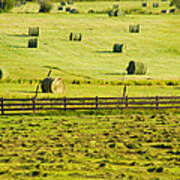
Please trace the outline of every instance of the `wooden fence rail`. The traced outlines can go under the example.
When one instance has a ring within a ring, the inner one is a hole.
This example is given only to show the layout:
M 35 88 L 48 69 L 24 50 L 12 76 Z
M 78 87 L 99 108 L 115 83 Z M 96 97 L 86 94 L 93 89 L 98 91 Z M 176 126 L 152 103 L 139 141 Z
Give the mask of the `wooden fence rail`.
M 19 113 L 17 114 L 29 112 L 30 113 L 34 113 L 39 111 L 48 110 L 78 110 L 83 109 L 81 110 L 94 109 L 138 109 L 142 108 L 146 109 L 150 108 L 151 109 L 158 109 L 179 108 L 180 110 L 180 96 L 166 96 L 144 97 L 129 97 L 127 96 L 123 98 L 124 97 L 101 97 L 95 96 L 97 97 L 88 97 L 66 98 L 68 97 L 60 98 L 41 98 L 37 99 L 33 98 L 25 99 L 15 99 L 1 98 L 0 109 L 1 115 Z

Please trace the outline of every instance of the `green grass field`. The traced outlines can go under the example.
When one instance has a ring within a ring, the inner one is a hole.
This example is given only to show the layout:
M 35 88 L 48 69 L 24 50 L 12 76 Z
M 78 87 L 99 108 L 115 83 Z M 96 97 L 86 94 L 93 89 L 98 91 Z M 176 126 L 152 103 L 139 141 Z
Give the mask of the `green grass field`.
M 53 75 L 60 76 L 66 79 L 95 79 L 118 80 L 122 78 L 122 74 L 126 72 L 126 68 L 130 60 L 140 61 L 146 63 L 149 71 L 146 76 L 125 76 L 125 78 L 142 79 L 179 79 L 180 73 L 180 65 L 179 61 L 180 53 L 179 49 L 180 45 L 180 38 L 179 34 L 180 24 L 180 15 L 176 14 L 163 15 L 127 15 L 123 17 L 114 17 L 110 18 L 107 14 L 87 14 L 85 10 L 91 7 L 95 9 L 99 7 L 99 11 L 112 7 L 115 2 L 89 2 L 85 3 L 77 3 L 76 7 L 80 9 L 81 14 L 72 14 L 60 13 L 56 12 L 57 4 L 55 4 L 54 11 L 49 14 L 38 14 L 38 5 L 29 2 L 26 6 L 15 8 L 12 13 L 6 14 L 0 14 L 1 23 L 0 26 L 0 61 L 1 65 L 7 68 L 11 79 L 23 78 L 24 79 L 41 79 L 47 74 L 48 68 L 55 68 Z M 40 26 L 39 48 L 35 49 L 27 49 L 27 43 L 30 38 L 28 35 L 28 27 Z M 127 47 L 126 52 L 120 54 L 111 52 L 114 43 L 124 43 Z M 68 40 L 70 32 L 80 32 L 84 35 L 82 42 L 71 42 Z M 142 32 L 138 34 L 133 34 L 128 32 L 128 25 L 137 23 L 141 24 L 142 28 Z M 141 2 L 119 2 L 121 8 L 141 7 Z M 167 8 L 168 2 L 161 2 L 162 6 Z M 155 10 L 159 12 L 162 8 L 160 4 L 160 8 Z
M 179 61 L 180 55 L 180 38 L 179 34 L 180 26 L 180 14 L 160 14 L 161 9 L 170 9 L 168 1 L 164 2 L 158 1 L 161 7 L 152 9 L 152 2 L 148 1 L 148 8 L 141 8 L 141 1 L 102 2 L 75 2 L 74 6 L 79 10 L 80 14 L 70 14 L 63 12 L 57 12 L 58 3 L 54 3 L 53 11 L 48 14 L 39 14 L 37 3 L 28 3 L 24 6 L 14 8 L 10 13 L 0 14 L 0 66 L 6 68 L 9 73 L 9 79 L 0 82 L 0 97 L 14 97 L 18 98 L 35 96 L 36 85 L 47 75 L 49 69 L 53 69 L 52 76 L 59 76 L 64 79 L 66 86 L 66 92 L 62 95 L 43 93 L 39 93 L 38 97 L 81 96 L 122 96 L 124 84 L 128 84 L 126 96 L 171 96 L 180 95 L 180 65 Z M 66 111 L 44 112 L 36 115 L 8 116 L 0 116 L 0 179 L 47 179 L 78 180 L 82 179 L 99 180 L 103 179 L 112 180 L 116 179 L 135 180 L 175 180 L 180 179 L 180 110 L 172 110 L 160 111 L 152 110 L 136 111 L 126 110 L 100 111 Z M 148 75 L 126 75 L 126 67 L 131 60 L 144 62 L 148 68 Z M 27 48 L 29 37 L 27 28 L 40 26 L 39 48 L 35 49 Z M 115 4 L 119 4 L 121 10 L 132 11 L 127 15 L 119 17 L 108 17 L 107 13 Z M 84 35 L 82 42 L 72 42 L 68 40 L 70 32 L 80 32 Z M 113 43 L 125 43 L 126 51 L 120 54 L 112 53 Z M 139 34 L 128 33 L 129 24 L 141 24 L 142 29 Z M 94 14 L 87 14 L 90 9 L 95 10 Z
M 179 112 L 169 111 L 152 111 L 141 112 L 123 111 L 116 111 L 108 115 L 92 114 L 91 116 L 87 114 L 71 115 L 67 112 L 67 116 L 60 114 L 37 116 L 20 116 L 1 117 L 0 126 L 0 179 L 80 179 L 129 179 L 144 180 L 149 179 L 153 180 L 157 179 L 161 180 L 180 179 L 180 160 L 179 156 L 180 150 L 180 116 Z

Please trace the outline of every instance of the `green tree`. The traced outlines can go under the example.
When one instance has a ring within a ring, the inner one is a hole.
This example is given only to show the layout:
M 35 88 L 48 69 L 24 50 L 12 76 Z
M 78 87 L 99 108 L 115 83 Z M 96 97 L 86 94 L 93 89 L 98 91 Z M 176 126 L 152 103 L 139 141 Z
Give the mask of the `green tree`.
M 180 0 L 173 0 L 173 2 L 176 6 L 179 10 L 180 8 Z
M 1 11 L 7 11 L 11 10 L 14 6 L 15 2 L 15 0 L 0 0 L 0 7 Z

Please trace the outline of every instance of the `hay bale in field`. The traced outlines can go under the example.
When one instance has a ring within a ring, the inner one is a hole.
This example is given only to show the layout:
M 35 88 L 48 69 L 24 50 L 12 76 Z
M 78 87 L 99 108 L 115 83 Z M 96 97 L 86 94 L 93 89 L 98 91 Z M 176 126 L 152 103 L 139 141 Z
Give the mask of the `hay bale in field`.
M 76 13 L 74 14 L 78 13 L 78 10 L 76 9 L 72 9 L 71 8 L 70 13 Z
M 60 4 L 62 5 L 60 6 L 66 6 L 66 2 L 64 1 L 63 0 Z
M 50 78 L 48 77 L 44 79 L 41 84 L 41 88 L 43 93 L 55 93 L 60 94 L 64 93 L 65 89 L 65 85 L 63 79 L 59 77 L 54 78 Z
M 142 7 L 147 7 L 147 3 L 145 2 L 146 3 L 142 3 Z
M 124 44 L 116 44 L 118 43 L 114 44 L 113 48 L 113 52 L 117 52 L 122 53 L 124 48 L 125 48 Z
M 74 41 L 81 41 L 82 39 L 82 34 L 80 33 L 70 33 L 69 40 Z
M 119 8 L 119 4 L 114 4 L 113 7 L 113 9 L 118 9 Z
M 0 67 L 0 80 L 2 80 L 7 79 L 9 74 L 8 73 L 6 69 L 4 67 Z
M 128 74 L 141 75 L 145 75 L 147 71 L 147 68 L 144 63 L 140 62 L 130 61 L 128 66 L 127 69 L 126 68 Z
M 68 0 L 67 3 L 69 5 L 73 5 L 73 0 Z
M 155 3 L 154 1 L 153 6 L 153 8 L 158 8 L 159 7 L 159 3 Z
M 112 10 L 108 12 L 108 14 L 111 18 L 111 16 L 115 16 L 116 17 L 125 15 L 125 13 L 121 10 L 115 9 L 117 10 Z
M 89 13 L 94 13 L 94 9 L 93 11 L 92 9 L 87 12 Z
M 63 11 L 63 7 L 61 6 L 59 6 L 58 9 L 58 11 Z
M 66 7 L 65 11 L 66 9 L 66 12 L 70 12 L 71 10 L 71 8 L 70 7 Z
M 110 17 L 114 16 L 114 11 L 112 10 L 111 9 L 108 13 L 108 14 Z
M 115 10 L 114 12 L 114 16 L 117 17 L 119 14 L 119 10 Z
M 170 13 L 169 12 L 168 10 L 161 10 L 161 13 L 166 14 Z
M 171 9 L 170 8 L 169 13 L 175 13 L 175 9 Z
M 136 24 L 138 25 L 129 25 L 129 32 L 134 33 L 139 33 L 140 31 L 140 24 Z
M 38 39 L 30 39 L 28 42 L 28 48 L 37 48 L 38 44 Z
M 39 27 L 29 27 L 29 31 L 27 32 L 29 32 L 29 36 L 39 36 Z

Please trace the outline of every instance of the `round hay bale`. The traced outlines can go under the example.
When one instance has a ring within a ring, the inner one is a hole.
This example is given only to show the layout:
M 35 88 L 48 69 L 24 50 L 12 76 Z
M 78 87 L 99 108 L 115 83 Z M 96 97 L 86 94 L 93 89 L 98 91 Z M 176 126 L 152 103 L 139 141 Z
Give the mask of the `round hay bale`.
M 153 8 L 158 8 L 159 7 L 159 3 L 155 3 L 154 1 L 153 6 Z
M 115 17 L 119 16 L 119 10 L 115 10 L 114 12 L 114 16 L 117 16 Z
M 147 7 L 147 3 L 142 3 L 142 7 Z
M 68 5 L 73 5 L 73 0 L 69 0 L 67 1 Z
M 82 37 L 82 34 L 80 33 L 76 33 L 74 39 L 76 41 L 81 41 Z
M 119 53 L 123 52 L 124 46 L 123 44 L 116 44 L 118 43 L 114 44 L 113 48 L 113 52 L 121 52 Z
M 144 63 L 140 62 L 130 61 L 128 66 L 127 69 L 126 68 L 128 74 L 143 75 L 145 75 L 147 71 L 147 68 Z
M 37 48 L 38 44 L 38 39 L 30 39 L 28 42 L 28 48 Z
M 39 27 L 29 27 L 29 36 L 39 36 Z
M 114 4 L 113 7 L 113 9 L 118 9 L 119 8 L 119 4 Z
M 168 14 L 169 13 L 168 10 L 161 10 L 161 13 L 165 14 L 163 13 Z
M 71 8 L 70 7 L 66 7 L 65 11 L 66 9 L 66 12 L 70 12 L 71 10 Z
M 63 11 L 63 6 L 59 6 L 58 9 L 58 11 Z
M 2 80 L 7 79 L 9 75 L 7 71 L 4 67 L 0 67 L 0 80 Z
M 55 93 L 60 94 L 64 93 L 65 89 L 65 85 L 63 80 L 61 80 L 63 79 L 59 77 L 51 78 L 47 77 L 49 78 L 46 78 L 42 81 L 41 86 L 42 92 L 45 93 Z
M 66 2 L 62 1 L 61 4 L 61 6 L 66 6 Z
M 140 24 L 136 24 L 138 25 L 129 25 L 129 32 L 134 33 L 139 33 L 140 31 Z
M 111 9 L 108 13 L 108 14 L 111 18 L 114 14 L 114 11 L 112 10 Z
M 74 9 L 72 9 L 71 8 L 70 13 L 78 13 L 78 10 Z
M 87 12 L 89 13 L 94 13 L 94 9 L 93 11 L 92 9 Z
M 82 34 L 80 33 L 70 33 L 69 40 L 74 41 L 81 41 L 82 39 Z
M 169 13 L 175 13 L 175 9 L 171 9 L 170 8 Z

